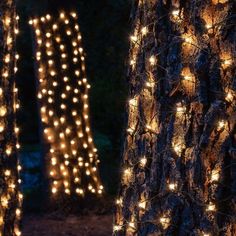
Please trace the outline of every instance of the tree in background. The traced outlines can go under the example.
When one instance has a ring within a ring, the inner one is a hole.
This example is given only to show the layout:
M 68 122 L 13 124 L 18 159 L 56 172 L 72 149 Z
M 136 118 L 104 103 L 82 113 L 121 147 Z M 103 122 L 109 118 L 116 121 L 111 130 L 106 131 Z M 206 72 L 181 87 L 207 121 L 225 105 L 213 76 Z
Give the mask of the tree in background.
M 15 0 L 2 0 L 0 3 L 0 72 L 0 147 L 1 158 L 0 163 L 0 181 L 1 185 L 0 192 L 0 236 L 20 236 L 21 234 L 19 227 L 19 224 L 21 213 L 20 207 L 23 196 L 19 191 L 18 171 L 22 168 L 18 164 L 17 151 L 17 147 L 19 147 L 16 136 L 17 130 L 15 122 L 15 114 L 16 110 L 19 106 L 16 102 L 17 90 L 15 87 L 15 77 L 14 75 L 17 69 L 16 66 L 16 60 L 18 56 L 15 51 L 15 39 L 18 32 L 17 25 L 17 18 L 15 10 Z
M 122 129 L 124 128 L 125 108 L 125 104 L 127 96 L 127 84 L 125 80 L 125 59 L 128 55 L 130 26 L 129 19 L 131 1 L 121 0 L 105 0 L 101 1 L 87 0 L 76 1 L 71 6 L 70 1 L 64 1 L 63 8 L 60 5 L 62 1 L 57 1 L 57 7 L 55 7 L 55 1 L 52 1 L 50 8 L 54 10 L 61 9 L 65 9 L 66 5 L 78 12 L 80 31 L 83 37 L 83 45 L 86 56 L 85 60 L 87 77 L 92 86 L 89 92 L 90 116 L 90 121 L 96 146 L 102 159 L 100 166 L 101 174 L 106 190 L 107 194 L 116 194 L 119 181 L 119 173 L 120 151 L 122 140 Z M 35 85 L 32 48 L 31 43 L 31 32 L 28 24 L 29 16 L 42 15 L 49 12 L 47 0 L 19 0 L 17 3 L 17 9 L 20 16 L 20 24 L 21 32 L 18 38 L 17 50 L 21 56 L 20 65 L 20 69 L 17 74 L 17 85 L 19 89 L 19 96 L 22 105 L 18 117 L 18 122 L 21 128 L 20 136 L 20 140 L 22 147 L 22 152 L 38 152 L 40 148 L 38 130 L 38 116 Z M 34 204 L 35 202 L 40 203 L 39 197 L 39 188 L 44 187 L 38 181 L 31 190 L 25 194 L 27 206 Z M 36 174 L 40 177 L 41 169 L 41 164 L 38 165 Z M 30 172 L 27 178 L 34 174 L 25 166 L 24 173 Z
M 97 155 L 97 150 L 94 145 L 89 122 L 88 90 L 90 89 L 85 72 L 85 56 L 84 51 L 81 45 L 81 36 L 77 22 L 77 13 L 60 11 L 62 12 L 55 14 L 48 14 L 30 21 L 34 28 L 35 36 L 35 57 L 37 61 L 37 76 L 39 80 L 38 93 L 38 97 L 40 101 L 41 120 L 43 125 L 44 145 L 48 146 L 46 158 L 47 171 L 49 175 L 52 194 L 59 199 L 63 196 L 83 196 L 87 191 L 96 194 L 102 194 L 103 190 L 99 176 L 97 166 L 99 162 Z
M 122 182 L 118 199 L 114 231 L 115 235 L 188 235 L 209 236 L 224 235 L 231 236 L 236 235 L 235 201 L 236 183 L 236 166 L 235 113 L 236 79 L 235 70 L 236 2 L 228 0 L 170 1 L 154 0 L 150 1 L 140 0 L 135 3 L 133 14 L 134 24 L 131 38 L 129 80 L 130 84 L 130 98 L 127 109 L 128 117 L 127 134 L 124 148 Z

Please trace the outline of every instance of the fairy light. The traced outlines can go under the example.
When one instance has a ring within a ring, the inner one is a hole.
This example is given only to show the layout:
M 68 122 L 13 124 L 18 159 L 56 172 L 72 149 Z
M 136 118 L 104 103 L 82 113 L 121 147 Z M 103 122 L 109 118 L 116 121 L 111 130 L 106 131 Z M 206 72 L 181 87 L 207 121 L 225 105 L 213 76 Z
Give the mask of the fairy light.
M 48 14 L 39 18 L 30 21 L 35 33 L 36 48 L 36 52 L 38 71 L 38 76 L 40 83 L 38 94 L 40 100 L 41 112 L 41 118 L 44 128 L 44 137 L 46 142 L 50 145 L 49 158 L 49 166 L 48 171 L 50 178 L 52 197 L 58 197 L 63 194 L 69 197 L 73 194 L 77 196 L 84 196 L 88 191 L 94 194 L 100 195 L 105 191 L 100 182 L 97 165 L 99 161 L 93 151 L 95 149 L 91 132 L 89 125 L 89 103 L 84 99 L 88 99 L 88 90 L 90 86 L 85 75 L 84 52 L 80 41 L 81 37 L 77 23 L 77 14 L 74 12 L 67 13 L 61 12 L 58 19 Z M 83 151 L 83 157 L 77 156 Z M 78 163 L 74 162 L 73 159 L 78 159 Z M 41 21 L 41 24 L 34 23 Z M 45 46 L 41 43 L 45 41 Z M 64 157 L 62 161 L 60 155 Z M 83 177 L 84 172 L 87 177 Z
M 130 36 L 130 38 L 131 42 L 136 43 L 138 39 L 139 38 L 135 35 L 134 35 Z
M 142 28 L 141 31 L 141 32 L 143 36 L 147 35 L 148 31 L 148 28 L 146 26 Z
M 211 203 L 208 204 L 210 205 L 207 205 L 206 211 L 215 211 L 216 209 L 216 208 L 215 204 Z
M 219 180 L 220 176 L 219 170 L 213 170 L 211 174 L 211 180 L 212 182 L 217 181 Z
M 137 106 L 137 99 L 135 98 L 131 99 L 129 101 L 130 106 L 138 107 Z
M 19 33 L 18 24 L 19 16 L 15 14 L 15 8 L 14 1 L 7 1 L 3 0 L 0 5 L 1 17 L 1 30 L 3 33 L 1 39 L 3 51 L 2 51 L 0 68 L 1 74 L 1 81 L 0 96 L 1 100 L 0 111 L 0 115 L 1 119 L 0 124 L 1 139 L 2 145 L 2 158 L 5 158 L 1 173 L 2 184 L 4 187 L 1 191 L 0 201 L 1 203 L 1 207 L 0 222 L 1 230 L 0 234 L 11 233 L 17 236 L 21 236 L 21 232 L 19 228 L 19 223 L 21 216 L 21 206 L 23 195 L 22 198 L 19 189 L 19 184 L 21 181 L 18 177 L 21 170 L 16 151 L 20 146 L 18 142 L 18 134 L 19 130 L 16 126 L 15 115 L 20 106 L 18 99 L 18 91 L 15 82 L 15 75 L 18 70 L 17 65 L 17 61 L 20 57 L 15 50 L 15 44 L 16 38 Z M 5 233 L 6 226 L 8 228 Z M 8 217 L 10 213 L 11 217 Z
M 141 158 L 140 161 L 140 165 L 143 169 L 146 165 L 147 163 L 147 158 L 145 156 Z
M 135 129 L 134 127 L 131 127 L 127 129 L 127 132 L 131 134 L 133 134 L 133 133 Z
M 224 67 L 228 67 L 232 65 L 232 59 L 225 59 L 223 62 Z
M 208 22 L 205 26 L 207 30 L 208 28 L 208 30 L 212 28 L 212 25 L 209 23 Z
M 123 204 L 123 200 L 124 199 L 120 198 L 116 200 L 116 205 L 122 206 Z
M 183 149 L 182 144 L 173 144 L 173 148 L 175 152 L 178 156 L 181 156 L 182 152 Z
M 114 225 L 113 228 L 113 232 L 121 231 L 122 229 L 122 225 Z
M 152 55 L 149 59 L 149 62 L 151 66 L 154 66 L 156 64 L 156 60 L 155 56 Z
M 184 106 L 180 103 L 179 102 L 176 106 L 176 112 L 179 114 L 185 113 L 186 111 L 186 107 Z
M 145 210 L 146 208 L 146 201 L 140 201 L 138 204 L 139 208 Z
M 162 183 L 161 194 L 166 191 L 168 195 L 174 195 L 178 196 L 182 194 L 182 187 L 189 194 L 189 189 L 192 198 L 190 202 L 199 196 L 191 189 L 196 187 L 191 182 L 182 186 L 183 178 L 179 164 L 188 166 L 192 162 L 196 162 L 195 154 L 204 149 L 208 150 L 207 143 L 198 146 L 204 139 L 195 140 L 193 133 L 200 131 L 200 135 L 206 133 L 209 142 L 215 144 L 217 149 L 219 145 L 218 141 L 226 140 L 228 134 L 231 130 L 232 120 L 216 120 L 208 127 L 203 115 L 208 108 L 211 113 L 211 106 L 205 106 L 209 95 L 202 93 L 208 84 L 203 78 L 208 74 L 206 61 L 214 57 L 219 68 L 209 68 L 213 70 L 217 69 L 217 73 L 212 74 L 218 78 L 223 91 L 216 91 L 210 83 L 208 90 L 215 94 L 216 99 L 225 100 L 227 116 L 233 111 L 235 93 L 232 78 L 235 60 L 233 44 L 228 37 L 220 38 L 228 18 L 232 10 L 228 4 L 215 7 L 210 3 L 200 3 L 201 7 L 197 15 L 185 11 L 185 6 L 174 3 L 167 13 L 156 16 L 156 3 L 147 1 L 138 1 L 134 22 L 134 33 L 130 38 L 129 73 L 131 98 L 128 102 L 128 119 L 124 158 L 124 167 L 122 175 L 122 184 L 121 193 L 116 202 L 117 215 L 116 220 L 117 231 L 123 230 L 122 234 L 132 234 L 130 228 L 134 228 L 137 233 L 147 229 L 148 219 L 140 217 L 140 215 L 150 216 L 153 212 L 147 211 L 145 203 L 152 203 L 164 211 L 158 221 L 164 230 L 174 227 L 175 221 L 171 218 L 176 215 L 172 208 L 164 205 L 160 208 L 158 201 L 144 201 L 138 198 L 149 192 L 148 188 L 142 188 L 137 192 L 133 191 L 133 195 L 129 196 L 129 189 L 134 187 L 141 182 L 144 186 L 151 180 L 157 181 L 159 177 L 146 175 L 146 169 L 148 174 L 153 172 L 152 159 L 150 158 L 150 168 L 143 169 L 147 164 L 147 159 L 139 156 L 141 151 L 157 155 L 157 160 L 156 168 L 162 168 L 162 164 L 158 162 L 158 158 L 162 158 L 162 153 L 167 152 L 171 173 L 167 170 Z M 209 154 L 205 167 L 208 173 L 203 176 L 208 193 L 200 199 L 215 199 L 215 194 L 220 182 L 222 166 L 218 166 L 222 160 L 223 154 L 215 157 L 217 150 Z M 217 231 L 217 219 L 212 212 L 217 212 L 217 202 L 208 202 L 205 207 L 201 207 L 203 218 L 201 226 L 204 230 L 199 228 L 199 223 L 194 230 L 200 235 L 209 236 L 214 234 L 207 231 L 204 226 L 212 225 L 212 232 Z M 164 144 L 161 136 L 153 140 L 151 135 L 153 119 L 161 123 L 159 127 L 167 137 L 168 142 Z M 170 23 L 172 31 L 167 33 L 162 26 L 162 17 Z M 210 0 L 214 5 L 225 4 L 229 0 Z M 199 24 L 200 32 L 189 19 L 196 18 Z M 210 55 L 205 51 L 207 44 L 211 50 Z M 124 209 L 129 209 L 129 215 L 125 214 Z M 228 49 L 222 56 L 220 51 Z M 171 54 L 164 55 L 170 48 Z M 189 182 L 195 176 L 189 175 Z M 154 70 L 158 62 L 157 74 Z M 152 148 L 161 152 L 155 153 Z M 178 46 L 172 48 L 172 43 Z M 160 26 L 159 31 L 155 26 Z M 153 146 L 153 141 L 158 146 Z M 163 43 L 163 47 L 157 47 Z M 173 153 L 169 153 L 169 147 Z M 138 221 L 131 216 L 137 217 Z M 178 103 L 173 104 L 177 99 Z M 220 117 L 219 113 L 215 118 Z M 153 81 L 149 78 L 153 76 Z M 213 163 L 218 165 L 213 167 Z M 120 199 L 124 199 L 121 204 Z M 164 44 L 166 39 L 168 43 Z M 167 113 L 171 115 L 162 115 Z
M 172 11 L 172 16 L 175 18 L 173 19 L 177 19 L 179 17 L 180 11 L 177 9 Z
M 153 88 L 155 84 L 156 83 L 150 82 L 146 82 L 146 87 L 151 88 Z
M 170 183 L 168 186 L 169 190 L 171 191 L 175 191 L 177 188 L 177 184 L 175 183 Z
M 133 66 L 136 64 L 136 61 L 133 59 L 130 60 L 130 65 Z
M 225 51 L 221 53 L 220 56 L 222 68 L 225 70 L 229 68 L 233 63 L 233 59 L 231 53 L 232 52 L 225 52 Z
M 234 97 L 232 92 L 230 90 L 226 95 L 225 99 L 227 100 L 225 101 L 231 102 L 232 102 L 232 101 Z
M 221 130 L 225 128 L 226 126 L 226 121 L 222 120 L 218 122 L 218 128 L 217 126 L 218 130 Z

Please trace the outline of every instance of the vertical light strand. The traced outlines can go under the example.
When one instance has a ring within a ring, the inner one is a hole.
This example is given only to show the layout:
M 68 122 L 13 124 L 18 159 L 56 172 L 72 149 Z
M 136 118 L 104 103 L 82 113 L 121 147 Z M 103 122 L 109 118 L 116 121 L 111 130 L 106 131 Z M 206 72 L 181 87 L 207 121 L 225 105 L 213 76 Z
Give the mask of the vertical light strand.
M 85 58 L 84 51 L 81 45 L 81 36 L 77 19 L 77 14 L 74 12 L 67 13 L 62 11 L 57 18 L 48 14 L 39 18 L 33 19 L 28 22 L 34 27 L 36 46 L 35 55 L 37 60 L 38 76 L 40 84 L 39 86 L 38 97 L 40 101 L 42 122 L 44 129 L 44 138 L 50 145 L 50 149 L 47 155 L 52 194 L 56 197 L 64 194 L 68 195 L 75 194 L 79 196 L 83 196 L 88 192 L 99 195 L 103 193 L 103 187 L 100 180 L 98 172 L 98 166 L 97 149 L 95 148 L 90 127 L 89 116 L 88 91 L 91 88 L 87 81 L 85 69 Z
M 17 143 L 17 133 L 18 129 L 16 127 L 16 109 L 20 108 L 16 100 L 16 95 L 17 91 L 15 87 L 15 74 L 17 71 L 16 62 L 19 57 L 16 53 L 15 48 L 16 35 L 18 34 L 17 22 L 20 18 L 16 15 L 15 6 L 15 1 L 3 1 L 0 6 L 1 18 L 1 26 L 0 26 L 2 34 L 0 50 L 2 61 L 0 68 L 1 77 L 0 86 L 0 126 L 1 152 L 1 176 L 0 176 L 2 184 L 0 210 L 0 235 L 19 236 L 21 235 L 20 227 L 22 195 L 19 190 L 20 179 L 18 179 L 20 168 L 18 161 L 17 148 L 20 146 Z

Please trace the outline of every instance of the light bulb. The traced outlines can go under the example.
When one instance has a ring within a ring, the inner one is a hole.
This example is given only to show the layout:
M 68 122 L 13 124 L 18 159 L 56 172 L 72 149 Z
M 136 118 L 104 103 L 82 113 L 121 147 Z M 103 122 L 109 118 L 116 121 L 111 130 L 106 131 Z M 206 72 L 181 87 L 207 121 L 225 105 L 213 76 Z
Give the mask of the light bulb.
M 114 225 L 113 228 L 113 232 L 119 231 L 122 230 L 122 226 L 120 225 Z
M 141 30 L 142 35 L 145 36 L 148 32 L 148 28 L 147 27 L 143 27 Z
M 206 211 L 215 211 L 216 210 L 216 206 L 212 203 L 209 203 L 209 204 L 206 209 Z
M 137 36 L 134 35 L 130 36 L 131 43 L 132 41 L 133 43 L 137 42 L 138 39 Z
M 147 159 L 148 158 L 144 157 L 140 159 L 140 165 L 141 167 L 145 167 L 147 163 Z
M 138 205 L 140 207 L 138 208 L 145 209 L 146 207 L 146 201 L 140 201 Z
M 177 186 L 177 184 L 175 183 L 171 183 L 167 186 L 170 188 L 168 189 L 172 191 L 176 190 Z
M 156 64 L 156 60 L 155 56 L 151 56 L 149 59 L 150 65 L 153 66 Z

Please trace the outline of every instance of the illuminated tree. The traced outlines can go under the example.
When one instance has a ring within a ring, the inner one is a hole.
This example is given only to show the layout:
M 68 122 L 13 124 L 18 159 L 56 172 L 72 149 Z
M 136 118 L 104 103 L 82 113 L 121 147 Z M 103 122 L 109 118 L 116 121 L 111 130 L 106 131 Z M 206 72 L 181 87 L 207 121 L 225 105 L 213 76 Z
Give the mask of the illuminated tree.
M 134 5 L 133 17 L 134 21 L 133 32 L 131 37 L 129 81 L 130 85 L 130 99 L 127 106 L 127 132 L 123 156 L 123 166 L 122 181 L 119 196 L 116 202 L 117 206 L 116 217 L 114 224 L 114 235 L 176 235 L 181 236 L 190 235 L 207 236 L 224 235 L 231 236 L 236 235 L 236 208 L 235 204 L 236 182 L 236 142 L 235 138 L 236 78 L 235 72 L 236 2 L 228 0 L 169 1 L 159 0 L 137 0 Z
M 17 90 L 15 87 L 15 77 L 14 75 L 17 69 L 16 66 L 16 60 L 18 56 L 15 51 L 15 37 L 18 32 L 17 25 L 17 18 L 15 11 L 15 0 L 2 0 L 0 3 L 0 71 L 0 145 L 0 154 L 1 158 L 0 165 L 0 229 L 0 236 L 20 236 L 21 234 L 19 227 L 19 223 L 21 212 L 20 207 L 23 196 L 19 191 L 18 181 L 18 172 L 21 168 L 18 163 L 17 152 L 17 148 L 19 145 L 17 142 L 16 134 L 18 130 L 15 123 L 15 111 L 19 106 L 16 102 Z
M 43 125 L 44 145 L 50 147 L 47 149 L 46 160 L 47 167 L 52 193 L 55 198 L 60 199 L 66 196 L 83 196 L 87 192 L 102 195 L 103 189 L 99 177 L 97 166 L 99 162 L 97 155 L 97 150 L 94 145 L 89 122 L 88 90 L 90 89 L 85 72 L 85 58 L 84 51 L 81 45 L 81 36 L 77 22 L 77 14 L 74 12 L 60 12 L 59 14 L 47 15 L 29 21 L 33 26 L 35 34 L 35 54 L 37 61 L 37 75 L 39 80 L 38 93 L 38 98 L 40 101 L 41 120 Z

